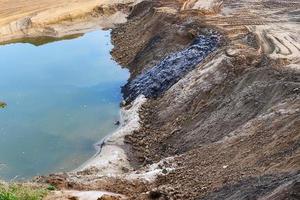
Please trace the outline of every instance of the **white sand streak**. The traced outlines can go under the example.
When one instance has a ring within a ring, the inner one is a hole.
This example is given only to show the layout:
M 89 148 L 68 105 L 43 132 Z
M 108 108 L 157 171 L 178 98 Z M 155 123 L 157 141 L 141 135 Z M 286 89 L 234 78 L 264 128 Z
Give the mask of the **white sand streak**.
M 88 161 L 81 167 L 76 171 L 81 171 L 96 168 L 99 173 L 103 176 L 117 176 L 123 173 L 122 168 L 126 167 L 126 168 L 130 169 L 130 165 L 125 152 L 122 146 L 124 143 L 124 136 L 131 134 L 134 130 L 138 130 L 140 126 L 139 121 L 140 120 L 138 112 L 143 103 L 146 102 L 146 98 L 143 96 L 139 96 L 130 106 L 121 109 L 121 127 L 111 135 L 104 139 L 103 145 L 98 154 L 97 154 Z

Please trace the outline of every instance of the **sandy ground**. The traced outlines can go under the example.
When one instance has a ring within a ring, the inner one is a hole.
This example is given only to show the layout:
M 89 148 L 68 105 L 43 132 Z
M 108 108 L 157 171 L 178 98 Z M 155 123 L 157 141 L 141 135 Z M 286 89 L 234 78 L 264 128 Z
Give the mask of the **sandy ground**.
M 72 34 L 82 33 L 99 28 L 111 28 L 117 23 L 125 23 L 128 10 L 131 4 L 134 5 L 134 0 L 115 0 L 111 1 L 105 0 L 69 0 L 65 1 L 61 0 L 48 1 L 44 0 L 29 0 L 31 1 L 23 0 L 20 1 L 16 0 L 9 1 L 5 0 L 0 0 L 0 42 L 5 42 L 26 37 L 36 37 L 40 36 L 57 37 L 61 37 Z
M 49 18 L 52 18 L 55 13 L 62 13 L 68 11 L 73 14 L 75 10 L 81 10 L 81 11 L 93 9 L 95 7 L 99 5 L 113 5 L 121 3 L 124 4 L 134 2 L 131 0 L 50 0 L 52 1 L 46 0 L 0 0 L 0 25 L 6 24 L 24 17 L 34 15 L 38 13 L 40 14 L 44 12 L 47 13 Z M 53 13 L 49 13 L 50 10 Z
M 84 9 L 86 7 L 94 6 L 98 5 L 100 1 L 90 0 L 51 0 L 53 1 L 45 0 L 1 0 L 0 3 L 1 7 L 0 8 L 0 25 L 7 24 L 18 19 L 38 13 L 44 12 L 49 10 L 53 10 L 55 9 L 57 13 L 59 11 L 57 10 L 71 9 L 75 7 L 80 7 Z

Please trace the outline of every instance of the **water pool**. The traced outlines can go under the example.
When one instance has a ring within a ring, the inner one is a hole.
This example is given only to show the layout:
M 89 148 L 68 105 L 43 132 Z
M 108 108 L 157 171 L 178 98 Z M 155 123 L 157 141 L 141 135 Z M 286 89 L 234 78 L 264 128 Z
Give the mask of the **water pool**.
M 94 144 L 116 128 L 113 122 L 119 119 L 119 104 L 121 100 L 121 86 L 125 84 L 129 76 L 128 71 L 120 68 L 111 58 L 110 51 L 112 47 L 110 40 L 110 33 L 106 31 L 95 31 L 71 40 L 57 41 L 38 46 L 26 43 L 19 43 L 0 46 L 0 100 L 8 105 L 0 110 L 0 179 L 10 180 L 16 178 L 20 179 L 27 178 L 37 175 L 60 171 L 68 171 L 77 167 L 92 156 L 95 152 Z M 46 43 L 44 41 L 37 44 Z

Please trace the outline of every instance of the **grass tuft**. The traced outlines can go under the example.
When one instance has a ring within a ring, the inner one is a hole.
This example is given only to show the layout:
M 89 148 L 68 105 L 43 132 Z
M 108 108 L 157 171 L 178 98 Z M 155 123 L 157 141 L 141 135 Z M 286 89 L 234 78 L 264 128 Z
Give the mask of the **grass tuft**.
M 13 183 L 9 184 L 5 183 L 0 183 L 0 200 L 42 200 L 44 196 L 46 196 L 48 192 L 47 188 L 39 185 L 22 183 Z

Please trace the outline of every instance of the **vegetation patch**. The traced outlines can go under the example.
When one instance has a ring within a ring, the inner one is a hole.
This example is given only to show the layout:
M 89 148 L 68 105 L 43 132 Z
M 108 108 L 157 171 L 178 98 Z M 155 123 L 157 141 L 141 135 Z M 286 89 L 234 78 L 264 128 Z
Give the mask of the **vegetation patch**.
M 0 108 L 4 108 L 8 105 L 6 103 L 0 101 Z
M 8 184 L 4 183 L 0 183 L 0 200 L 42 200 L 44 196 L 45 197 L 48 192 L 47 188 L 44 186 L 34 184 L 16 183 Z

